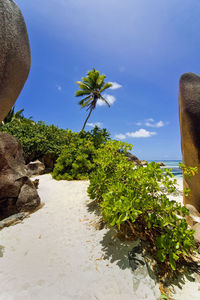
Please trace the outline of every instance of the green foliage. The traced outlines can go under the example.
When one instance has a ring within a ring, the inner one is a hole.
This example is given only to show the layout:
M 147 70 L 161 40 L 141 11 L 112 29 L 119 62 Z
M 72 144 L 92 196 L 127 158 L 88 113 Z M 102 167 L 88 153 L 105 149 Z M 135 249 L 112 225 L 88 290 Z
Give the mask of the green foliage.
M 95 160 L 94 160 L 97 166 L 95 170 L 90 177 L 90 185 L 88 189 L 89 196 L 93 199 L 95 199 L 99 201 L 103 200 L 102 196 L 109 190 L 111 184 L 120 182 L 124 182 L 127 172 L 131 171 L 133 167 L 133 164 L 127 160 L 125 154 L 127 151 L 132 149 L 132 146 L 122 142 L 114 141 L 108 141 L 105 146 L 102 147 L 97 150 Z
M 18 111 L 15 114 L 15 106 L 13 106 L 11 110 L 10 110 L 8 114 L 4 119 L 2 122 L 2 124 L 5 124 L 11 122 L 15 120 L 20 120 L 24 119 L 23 113 L 24 109 L 22 109 Z
M 88 179 L 88 176 L 95 167 L 93 160 L 94 155 L 96 150 L 93 143 L 87 139 L 83 139 L 79 138 L 74 140 L 70 145 L 65 147 L 56 162 L 55 167 L 52 174 L 53 178 L 59 180 L 81 180 Z
M 144 167 L 140 166 L 133 168 L 132 162 L 128 161 L 125 156 L 126 151 L 131 149 L 131 146 L 121 142 L 114 141 L 107 142 L 105 146 L 97 150 L 96 155 L 95 162 L 98 166 L 90 176 L 90 184 L 88 191 L 91 198 L 99 201 L 101 208 L 104 221 L 108 222 L 112 226 L 118 225 L 119 230 L 122 225 L 127 224 L 133 230 L 135 226 L 139 224 L 139 228 L 141 228 L 141 232 L 150 241 L 152 249 L 156 249 L 156 259 L 162 263 L 169 263 L 172 269 L 176 270 L 176 262 L 184 255 L 188 255 L 195 247 L 194 239 L 192 230 L 188 229 L 184 216 L 188 215 L 188 210 L 176 202 L 168 199 L 167 194 L 176 190 L 174 185 L 176 181 L 170 171 L 166 169 L 164 173 L 157 163 L 153 162 Z
M 57 127 L 53 125 L 46 125 L 42 122 L 35 123 L 35 122 L 25 118 L 22 120 L 13 120 L 13 121 L 3 125 L 0 128 L 0 130 L 8 133 L 12 135 L 18 139 L 22 145 L 25 155 L 25 160 L 28 162 L 32 160 L 39 159 L 49 152 L 55 155 L 55 158 L 57 158 L 61 151 L 64 145 L 68 144 L 73 134 L 71 131 L 64 130 Z
M 54 169 L 52 175 L 54 179 L 61 180 L 81 180 L 88 179 L 89 174 L 94 170 L 95 166 L 94 160 L 96 149 L 105 144 L 109 137 L 109 133 L 105 129 L 101 130 L 96 126 L 91 132 L 86 132 L 82 131 L 78 134 L 73 137 L 68 145 L 64 147 L 57 161 Z
M 198 168 L 196 167 L 189 167 L 182 163 L 179 163 L 179 167 L 183 170 L 183 174 L 187 177 L 190 178 L 196 175 L 197 173 L 198 175 Z
M 190 179 L 191 178 L 197 174 L 198 174 L 198 167 L 189 167 L 182 163 L 179 163 L 179 168 L 181 168 L 183 172 L 183 173 L 186 177 Z M 185 196 L 188 197 L 190 193 L 190 189 L 189 188 L 185 188 L 184 191 Z
M 34 160 L 42 158 L 46 153 L 51 153 L 53 158 L 55 162 L 65 146 L 71 147 L 75 142 L 75 140 L 79 140 L 79 138 L 83 138 L 92 142 L 95 148 L 97 148 L 102 144 L 106 142 L 109 137 L 109 133 L 104 129 L 95 128 L 89 132 L 74 133 L 70 130 L 59 129 L 56 125 L 47 125 L 43 122 L 40 121 L 37 123 L 29 119 L 24 118 L 19 120 L 15 119 L 11 122 L 4 124 L 0 125 L 0 130 L 12 135 L 18 139 L 22 145 L 25 155 L 25 159 L 27 163 Z
M 168 297 L 164 294 L 162 292 L 161 296 L 161 300 L 168 300 Z
M 105 83 L 105 79 L 106 77 L 104 74 L 100 75 L 99 71 L 98 71 L 94 69 L 90 71 L 89 70 L 86 77 L 82 77 L 82 81 L 78 81 L 76 82 L 79 86 L 80 89 L 76 91 L 75 96 L 80 97 L 85 96 L 84 98 L 79 101 L 79 106 L 80 104 L 82 108 L 86 107 L 89 112 L 89 113 L 84 123 L 82 130 L 84 130 L 86 124 L 89 118 L 91 113 L 95 108 L 98 100 L 100 99 L 105 102 L 108 106 L 110 106 L 106 99 L 101 95 L 102 92 L 107 89 L 111 87 L 113 85 L 110 83 Z
M 85 138 L 93 142 L 96 149 L 98 149 L 101 145 L 106 143 L 109 139 L 110 141 L 110 133 L 104 128 L 105 129 L 101 129 L 97 126 L 95 126 L 92 130 L 88 132 L 83 131 L 80 131 L 79 136 L 81 138 Z

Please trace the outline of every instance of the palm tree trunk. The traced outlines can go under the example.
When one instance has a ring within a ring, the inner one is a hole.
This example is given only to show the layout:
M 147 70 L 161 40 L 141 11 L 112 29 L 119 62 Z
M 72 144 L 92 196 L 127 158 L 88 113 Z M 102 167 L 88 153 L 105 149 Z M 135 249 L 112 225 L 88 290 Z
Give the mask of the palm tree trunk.
M 84 123 L 82 130 L 84 130 L 85 127 L 90 116 L 93 109 L 92 106 L 90 110 L 90 111 Z

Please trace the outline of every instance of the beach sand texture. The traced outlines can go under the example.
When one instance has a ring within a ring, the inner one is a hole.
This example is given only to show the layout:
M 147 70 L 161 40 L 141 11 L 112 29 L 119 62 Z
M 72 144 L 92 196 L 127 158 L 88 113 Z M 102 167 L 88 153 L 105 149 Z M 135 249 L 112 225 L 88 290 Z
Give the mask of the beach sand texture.
M 138 270 L 138 276 L 133 276 L 127 257 L 128 251 L 132 250 L 135 242 L 122 244 L 119 240 L 112 240 L 113 232 L 107 229 L 96 230 L 94 224 L 99 219 L 94 213 L 88 212 L 87 202 L 88 198 L 86 190 L 88 185 L 88 181 L 54 181 L 49 174 L 40 176 L 39 194 L 45 205 L 21 223 L 16 225 L 5 228 L 1 231 L 0 243 L 1 247 L 0 268 L 0 300 L 30 300 L 34 299 L 49 300 L 63 299 L 68 300 L 88 300 L 92 299 L 107 300 L 131 300 L 135 299 L 139 300 L 146 299 L 151 300 L 156 299 L 159 294 L 158 287 L 148 275 L 145 268 Z
M 160 298 L 158 285 L 149 276 L 146 266 L 139 267 L 134 273 L 130 267 L 127 255 L 132 249 L 136 242 L 121 243 L 118 239 L 113 239 L 114 231 L 107 229 L 97 230 L 95 226 L 100 218 L 88 207 L 89 199 L 86 191 L 88 185 L 88 181 L 56 181 L 52 179 L 50 174 L 40 176 L 39 194 L 45 205 L 21 223 L 1 230 L 0 247 L 0 300 L 58 300 L 62 299 L 69 300 L 88 300 L 92 299 L 105 300 L 152 300 Z M 199 283 L 188 282 L 180 289 L 175 287 L 176 293 L 174 299 L 181 300 L 200 299 Z M 182 196 L 172 197 L 181 202 Z M 181 180 L 179 182 L 181 189 Z

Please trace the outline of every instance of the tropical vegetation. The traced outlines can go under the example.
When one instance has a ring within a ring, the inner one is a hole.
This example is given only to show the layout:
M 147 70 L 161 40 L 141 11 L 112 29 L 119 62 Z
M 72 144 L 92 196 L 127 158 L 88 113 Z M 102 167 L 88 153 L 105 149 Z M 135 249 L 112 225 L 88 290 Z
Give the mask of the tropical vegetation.
M 22 145 L 24 152 L 25 159 L 26 163 L 33 161 L 37 159 L 42 159 L 46 154 L 50 155 L 54 165 L 56 161 L 64 148 L 74 148 L 74 145 L 78 145 L 81 139 L 85 141 L 91 141 L 94 145 L 95 148 L 98 148 L 101 144 L 106 142 L 109 138 L 109 134 L 106 129 L 99 129 L 97 126 L 88 132 L 81 131 L 80 133 L 73 132 L 67 129 L 61 129 L 54 125 L 46 125 L 43 121 L 35 122 L 31 119 L 23 118 L 14 118 L 13 120 L 0 125 L 0 131 L 2 131 L 10 134 L 17 138 Z
M 15 106 L 13 106 L 11 110 L 10 110 L 8 114 L 4 119 L 2 122 L 2 125 L 9 123 L 15 120 L 19 120 L 20 122 L 20 120 L 24 119 L 24 117 L 23 113 L 24 109 L 22 109 L 20 110 L 15 113 Z
M 52 175 L 54 179 L 61 180 L 84 180 L 89 178 L 89 174 L 95 169 L 94 156 L 95 158 L 96 151 L 100 146 L 105 145 L 109 138 L 108 132 L 104 129 L 102 130 L 97 127 L 95 127 L 92 131 L 87 133 L 83 131 L 76 135 L 72 138 L 69 144 L 64 147 L 56 162 Z
M 96 166 L 94 170 L 90 175 L 90 184 L 88 190 L 89 197 L 95 200 L 99 203 L 104 221 L 108 223 L 111 227 L 115 226 L 121 231 L 130 232 L 134 237 L 138 237 L 143 240 L 147 241 L 149 250 L 158 262 L 164 264 L 174 270 L 176 269 L 176 264 L 180 262 L 182 258 L 189 256 L 195 248 L 194 231 L 189 229 L 184 217 L 188 214 L 188 210 L 175 201 L 169 201 L 167 194 L 175 191 L 175 184 L 176 182 L 172 173 L 166 169 L 164 173 L 157 163 L 153 162 L 144 167 L 140 166 L 134 168 L 132 162 L 127 161 L 126 154 L 127 150 L 131 150 L 132 146 L 125 143 L 114 141 L 108 141 L 105 146 L 98 149 L 94 160 Z
M 112 86 L 112 83 L 106 83 L 105 80 L 106 76 L 104 74 L 100 75 L 99 71 L 98 71 L 94 69 L 90 71 L 89 70 L 86 77 L 82 77 L 82 81 L 78 81 L 76 82 L 79 86 L 79 90 L 76 91 L 75 96 L 80 97 L 84 96 L 84 98 L 79 101 L 79 105 L 81 105 L 82 109 L 86 107 L 89 112 L 82 128 L 83 131 L 92 112 L 96 107 L 98 99 L 104 101 L 110 108 L 110 105 L 108 101 L 102 96 L 102 92 L 104 92 L 104 91 Z
M 0 126 L 0 130 L 11 134 L 17 138 L 23 146 L 26 162 L 37 159 L 41 159 L 45 154 L 51 154 L 54 161 L 54 166 L 52 174 L 53 178 L 67 180 L 79 180 L 90 179 L 90 184 L 88 190 L 89 197 L 95 200 L 99 205 L 103 219 L 109 226 L 117 228 L 119 232 L 123 233 L 127 236 L 134 236 L 146 241 L 147 248 L 159 263 L 165 266 L 165 269 L 170 268 L 174 271 L 183 259 L 190 256 L 195 249 L 194 232 L 188 228 L 185 218 L 188 214 L 188 210 L 177 202 L 169 200 L 168 194 L 175 191 L 175 180 L 171 172 L 166 169 L 164 173 L 157 163 L 149 163 L 146 167 L 138 166 L 136 168 L 132 162 L 127 160 L 127 151 L 132 149 L 131 145 L 110 139 L 109 134 L 106 129 L 93 128 L 90 132 L 80 131 L 79 133 L 68 130 L 60 129 L 56 126 L 52 125 L 46 125 L 43 121 L 36 122 L 21 115 L 22 110 L 15 114 L 13 109 L 10 115 Z M 196 168 L 187 168 L 182 163 L 181 167 L 187 176 L 193 176 L 197 172 Z

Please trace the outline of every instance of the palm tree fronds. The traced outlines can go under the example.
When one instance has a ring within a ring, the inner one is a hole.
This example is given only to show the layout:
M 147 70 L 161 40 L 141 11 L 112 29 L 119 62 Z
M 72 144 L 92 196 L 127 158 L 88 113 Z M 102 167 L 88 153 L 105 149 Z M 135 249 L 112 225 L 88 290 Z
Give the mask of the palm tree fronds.
M 90 79 L 93 83 L 95 85 L 97 80 L 99 76 L 99 71 L 96 71 L 94 68 L 93 70 L 88 72 L 88 78 L 90 78 Z
M 110 105 L 108 101 L 102 96 L 101 95 L 101 100 L 105 101 L 108 106 L 110 107 Z
M 15 118 L 21 118 L 19 117 L 23 118 L 24 116 L 23 115 L 24 109 L 22 109 L 18 111 L 15 113 Z
M 90 99 L 86 101 L 86 102 L 81 105 L 82 107 L 83 109 L 84 107 L 89 105 L 91 100 L 93 99 L 91 97 Z
M 78 96 L 83 96 L 91 94 L 91 91 L 79 90 L 77 90 L 75 94 L 75 96 L 80 97 Z
M 85 83 L 80 81 L 75 82 L 78 84 L 80 89 L 82 89 L 90 91 L 92 89 L 88 86 L 89 85 Z
M 105 83 L 104 85 L 100 90 L 100 92 L 102 92 L 107 89 L 111 87 L 112 85 L 112 83 Z
M 79 104 L 82 108 L 86 107 L 86 110 L 89 111 L 88 115 L 84 123 L 82 130 L 84 130 L 85 127 L 90 116 L 92 112 L 96 107 L 96 106 L 98 99 L 101 99 L 110 107 L 109 103 L 105 98 L 101 96 L 101 92 L 102 92 L 113 85 L 110 83 L 105 83 L 105 78 L 107 77 L 103 74 L 100 75 L 99 71 L 98 71 L 94 69 L 89 71 L 88 71 L 86 77 L 82 77 L 82 81 L 76 81 L 76 82 L 79 86 L 80 89 L 76 91 L 75 96 L 79 97 L 80 96 L 87 96 L 78 102 Z
M 86 77 L 82 77 L 82 82 L 86 84 L 90 89 L 93 89 L 94 87 L 94 83 L 90 78 Z
M 104 81 L 106 76 L 104 75 L 99 75 L 98 79 L 97 79 L 96 83 L 99 87 L 100 88 L 104 85 Z
M 86 100 L 88 100 L 90 97 L 92 99 L 91 95 L 88 96 L 82 99 L 77 103 L 82 106 Z
M 8 123 L 12 121 L 14 117 L 14 112 L 15 106 L 13 106 L 10 111 L 9 111 L 7 115 L 2 122 L 2 124 L 4 124 Z

